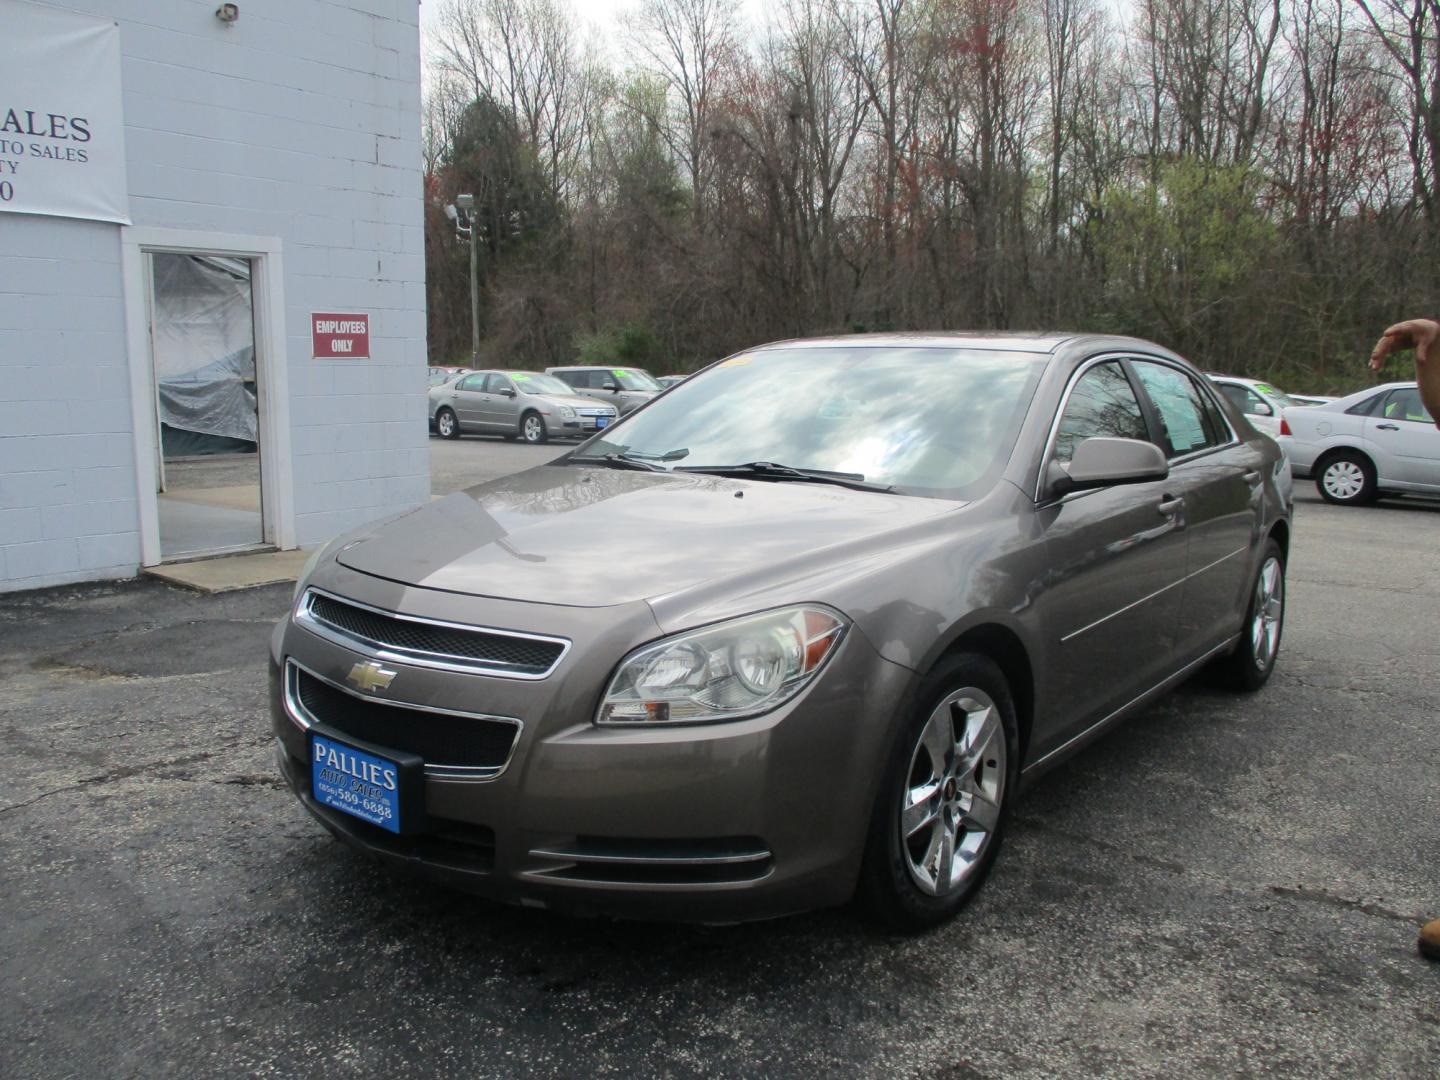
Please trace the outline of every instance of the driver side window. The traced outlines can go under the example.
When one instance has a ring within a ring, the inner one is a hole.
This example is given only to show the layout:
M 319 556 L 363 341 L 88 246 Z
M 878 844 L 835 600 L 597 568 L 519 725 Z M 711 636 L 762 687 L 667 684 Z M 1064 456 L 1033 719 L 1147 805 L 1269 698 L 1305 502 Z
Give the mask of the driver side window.
M 1148 440 L 1149 435 L 1139 402 L 1123 370 L 1117 361 L 1107 361 L 1088 369 L 1073 385 L 1058 428 L 1053 459 L 1062 464 L 1070 463 L 1076 446 L 1086 438 L 1099 436 Z

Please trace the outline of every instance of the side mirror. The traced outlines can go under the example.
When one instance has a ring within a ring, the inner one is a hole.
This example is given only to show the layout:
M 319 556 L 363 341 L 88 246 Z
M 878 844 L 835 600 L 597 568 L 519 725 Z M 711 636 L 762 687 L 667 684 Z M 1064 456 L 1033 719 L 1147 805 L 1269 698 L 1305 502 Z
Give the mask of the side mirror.
M 1254 415 L 1270 417 L 1274 416 L 1274 409 L 1268 402 L 1259 401 L 1254 404 L 1252 411 Z
M 621 391 L 621 387 L 616 384 L 607 384 L 605 388 L 609 390 L 613 393 L 617 394 Z
M 1092 437 L 1084 440 L 1077 446 L 1068 467 L 1052 462 L 1050 468 L 1049 487 L 1053 496 L 1062 496 L 1072 491 L 1126 484 L 1140 483 L 1163 479 L 1168 476 L 1168 464 L 1162 451 L 1151 442 L 1124 438 Z
M 507 387 L 499 391 L 499 393 L 506 397 L 513 398 L 517 396 L 517 393 L 515 389 Z

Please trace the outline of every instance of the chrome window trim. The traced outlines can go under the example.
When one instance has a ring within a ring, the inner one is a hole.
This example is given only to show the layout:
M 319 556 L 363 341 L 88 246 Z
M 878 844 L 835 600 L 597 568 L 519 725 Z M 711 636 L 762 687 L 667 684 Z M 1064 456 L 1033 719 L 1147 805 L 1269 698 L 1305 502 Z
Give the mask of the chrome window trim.
M 294 611 L 294 623 L 325 640 L 378 659 L 461 674 L 480 675 L 524 681 L 540 681 L 552 675 L 568 654 L 572 643 L 569 639 L 539 634 L 534 634 L 410 615 L 374 606 L 309 585 Z M 520 672 L 504 666 L 445 653 L 409 650 L 345 631 L 321 620 L 311 612 L 311 597 L 315 595 L 323 596 L 337 603 L 346 604 L 386 617 L 425 626 L 487 634 L 519 640 L 559 645 L 561 650 L 549 667 L 541 673 Z
M 514 717 L 425 706 L 401 700 L 361 694 L 319 674 L 288 655 L 285 661 L 283 685 L 283 700 L 288 717 L 303 732 L 309 732 L 316 724 L 323 723 L 305 709 L 299 698 L 296 673 L 302 672 L 334 689 L 364 702 L 386 704 L 427 713 L 511 724 L 516 729 L 506 760 L 497 767 L 452 766 L 424 764 L 426 778 L 477 781 L 490 781 L 503 774 L 513 759 L 524 729 L 524 721 Z

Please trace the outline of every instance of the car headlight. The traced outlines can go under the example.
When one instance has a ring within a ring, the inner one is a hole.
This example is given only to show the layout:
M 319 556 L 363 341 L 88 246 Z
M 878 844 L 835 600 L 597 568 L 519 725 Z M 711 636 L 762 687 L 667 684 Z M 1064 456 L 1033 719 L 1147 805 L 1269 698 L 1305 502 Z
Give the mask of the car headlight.
M 569 406 L 561 405 L 559 408 L 559 415 L 564 419 L 573 419 L 576 414 L 574 409 Z
M 740 719 L 772 710 L 794 696 L 817 675 L 844 636 L 849 621 L 832 609 L 807 605 L 747 616 L 677 635 L 635 651 L 621 662 L 605 693 L 595 722 L 601 724 L 696 723 Z

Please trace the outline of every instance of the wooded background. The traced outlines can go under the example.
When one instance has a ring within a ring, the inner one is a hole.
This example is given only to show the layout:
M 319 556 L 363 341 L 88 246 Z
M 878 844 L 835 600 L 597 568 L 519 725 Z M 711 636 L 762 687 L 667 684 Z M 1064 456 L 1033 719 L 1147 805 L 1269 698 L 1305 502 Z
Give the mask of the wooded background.
M 1337 392 L 1366 383 L 1365 356 L 1381 329 L 1398 318 L 1439 313 L 1440 0 L 1134 0 L 1126 22 L 1095 0 L 777 0 L 763 28 L 745 24 L 732 0 L 640 0 L 601 43 L 563 0 L 445 0 L 431 38 L 424 118 L 429 350 L 434 361 L 470 362 L 469 251 L 442 210 L 461 191 L 476 197 L 483 364 L 635 363 L 657 374 L 690 370 L 745 346 L 788 336 L 898 329 L 1083 329 L 1139 334 L 1173 347 L 1208 369 L 1267 377 L 1296 392 Z

